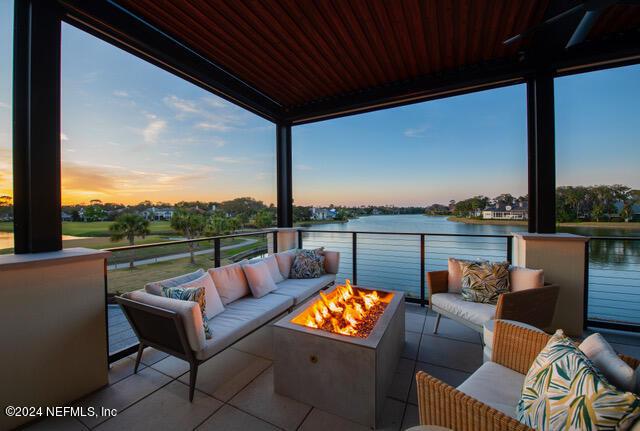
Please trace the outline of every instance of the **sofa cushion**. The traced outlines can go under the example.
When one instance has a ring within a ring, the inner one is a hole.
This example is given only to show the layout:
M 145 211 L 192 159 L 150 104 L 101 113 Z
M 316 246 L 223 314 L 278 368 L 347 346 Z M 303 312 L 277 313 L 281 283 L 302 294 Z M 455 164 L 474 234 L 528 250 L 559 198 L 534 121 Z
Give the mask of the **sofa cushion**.
M 294 304 L 299 304 L 317 292 L 324 287 L 335 281 L 335 274 L 326 274 L 318 278 L 310 279 L 289 279 L 277 284 L 277 289 L 272 293 L 288 296 L 294 298 Z
M 640 415 L 640 397 L 630 392 L 621 392 L 608 382 L 585 355 L 562 330 L 558 330 L 552 337 L 535 359 L 525 378 L 521 398 L 518 404 L 518 420 L 531 427 L 541 431 L 560 429 L 578 429 L 589 430 L 606 429 L 627 430 Z
M 431 295 L 431 300 L 434 306 L 437 306 L 445 311 L 471 322 L 481 327 L 485 322 L 494 318 L 496 309 L 496 305 L 489 304 L 470 302 L 463 299 L 461 294 L 449 293 L 440 293 Z
M 247 297 L 238 300 L 227 306 L 224 312 L 213 318 L 209 322 L 213 337 L 205 342 L 202 350 L 196 352 L 196 357 L 201 360 L 207 359 L 217 353 L 235 343 L 240 338 L 263 325 L 285 311 L 293 305 L 293 299 L 287 296 L 270 293 L 261 298 Z
M 517 407 L 520 397 L 525 376 L 499 364 L 492 362 L 486 362 L 456 389 L 492 407 L 510 417 L 516 418 L 517 414 Z
M 277 287 L 273 279 L 268 266 L 264 260 L 256 263 L 242 265 L 251 291 L 254 297 L 260 298 L 270 292 L 274 291 Z
M 619 389 L 626 391 L 635 391 L 635 380 L 634 369 L 621 359 L 603 336 L 598 333 L 594 333 L 585 339 L 578 347 L 588 357 L 607 379 L 611 383 Z
M 180 288 L 195 288 L 204 287 L 205 291 L 206 312 L 206 316 L 202 316 L 207 320 L 212 318 L 224 310 L 224 306 L 221 299 L 218 291 L 209 273 L 203 271 L 203 273 L 201 277 L 178 286 Z
M 318 278 L 325 273 L 324 264 L 325 257 L 322 252 L 322 249 L 310 250 L 303 249 L 297 251 L 290 271 L 289 278 L 300 279 Z
M 208 324 L 206 309 L 206 291 L 204 286 L 199 287 L 188 288 L 178 287 L 163 287 L 162 293 L 164 297 L 185 301 L 191 301 L 198 304 L 203 318 L 203 327 L 206 339 L 211 339 L 211 333 Z
M 280 272 L 284 279 L 288 279 L 291 267 L 293 263 L 295 257 L 296 249 L 292 249 L 284 252 L 280 252 L 275 254 L 276 259 L 279 267 Z
M 194 272 L 163 280 L 147 283 L 145 287 L 146 292 L 156 295 L 162 296 L 162 287 L 176 287 L 180 285 L 197 279 L 201 277 L 206 272 L 202 269 L 198 269 L 198 270 Z
M 204 348 L 205 342 L 205 334 L 203 324 L 202 314 L 199 306 L 196 302 L 178 300 L 148 293 L 142 289 L 123 294 L 123 297 L 135 301 L 152 306 L 175 312 L 181 316 L 188 342 L 191 349 L 196 352 Z
M 514 266 L 509 269 L 510 289 L 513 292 L 534 288 L 543 287 L 544 285 L 544 271 L 540 269 L 533 269 Z
M 474 302 L 496 304 L 500 294 L 509 292 L 509 262 L 498 263 L 486 262 L 466 262 L 461 264 L 462 272 L 462 295 L 465 300 Z
M 337 274 L 339 270 L 340 256 L 340 252 L 335 251 L 331 251 L 325 250 L 323 254 L 325 258 L 324 263 L 324 269 L 327 274 Z
M 238 263 L 227 265 L 217 268 L 210 268 L 208 271 L 212 278 L 224 305 L 226 305 L 242 297 L 249 295 L 250 291 L 248 283 L 241 265 L 247 261 L 243 261 Z
M 274 283 L 278 283 L 286 279 L 282 275 L 275 255 L 271 255 L 267 257 L 256 259 L 249 260 L 245 263 L 250 265 L 257 263 L 262 262 L 266 263 Z
M 462 288 L 462 270 L 460 264 L 464 260 L 457 259 L 450 257 L 448 260 L 448 293 L 460 293 Z

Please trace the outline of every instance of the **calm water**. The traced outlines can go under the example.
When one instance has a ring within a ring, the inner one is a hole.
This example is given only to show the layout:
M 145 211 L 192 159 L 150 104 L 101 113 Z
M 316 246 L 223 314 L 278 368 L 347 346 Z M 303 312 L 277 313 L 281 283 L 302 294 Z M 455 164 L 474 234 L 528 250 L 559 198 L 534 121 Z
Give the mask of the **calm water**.
M 526 226 L 488 225 L 478 225 L 450 222 L 446 217 L 415 215 L 395 215 L 391 216 L 368 216 L 342 223 L 313 226 L 311 229 L 323 231 L 363 231 L 443 234 L 427 236 L 425 243 L 425 263 L 427 271 L 446 269 L 449 256 L 471 259 L 505 260 L 507 253 L 506 238 L 454 237 L 446 234 L 505 235 L 515 232 L 526 231 Z M 590 236 L 638 236 L 638 241 L 591 241 L 590 248 L 588 311 L 590 318 L 640 324 L 640 236 L 638 232 L 620 229 L 565 228 L 561 231 Z M 358 234 L 357 239 L 357 275 L 358 283 L 381 288 L 391 288 L 403 290 L 411 297 L 420 297 L 420 240 L 418 236 L 400 235 Z M 341 251 L 341 270 L 338 278 L 352 278 L 352 239 L 349 233 L 318 232 L 304 234 L 304 247 L 323 246 Z

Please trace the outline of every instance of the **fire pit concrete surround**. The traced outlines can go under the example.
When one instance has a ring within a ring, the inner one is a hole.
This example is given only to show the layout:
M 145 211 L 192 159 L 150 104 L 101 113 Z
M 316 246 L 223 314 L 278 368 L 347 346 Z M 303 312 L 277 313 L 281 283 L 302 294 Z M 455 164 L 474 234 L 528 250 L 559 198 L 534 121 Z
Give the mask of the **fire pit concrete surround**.
M 405 323 L 404 292 L 376 289 L 380 295 L 390 298 L 384 311 L 379 317 L 373 329 L 366 338 L 338 334 L 316 328 L 311 328 L 292 321 L 307 312 L 320 299 L 320 295 L 312 298 L 295 311 L 274 324 L 274 382 L 275 392 L 372 428 L 379 424 L 386 395 L 393 378 L 404 345 Z M 327 296 L 331 296 L 339 286 L 326 291 Z M 373 292 L 368 289 L 354 286 L 357 291 Z

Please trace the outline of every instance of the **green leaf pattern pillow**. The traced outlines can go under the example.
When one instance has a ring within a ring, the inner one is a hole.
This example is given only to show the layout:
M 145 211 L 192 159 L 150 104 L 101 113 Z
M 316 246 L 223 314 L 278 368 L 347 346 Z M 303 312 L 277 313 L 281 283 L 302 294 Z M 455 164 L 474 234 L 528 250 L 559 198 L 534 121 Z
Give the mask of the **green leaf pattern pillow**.
M 206 308 L 205 289 L 204 287 L 192 288 L 166 287 L 162 287 L 162 292 L 163 296 L 174 299 L 189 301 L 192 301 L 198 303 L 203 317 L 203 326 L 206 339 L 210 339 L 213 337 L 206 318 Z
M 466 301 L 476 302 L 481 303 L 496 304 L 500 294 L 509 292 L 509 262 L 496 263 L 488 262 L 459 261 L 462 271 L 461 294 Z
M 517 408 L 518 420 L 539 431 L 552 430 L 628 430 L 640 415 L 640 398 L 632 393 L 620 391 L 610 384 L 585 355 L 576 347 L 574 343 L 559 330 L 539 354 L 526 376 L 521 397 Z

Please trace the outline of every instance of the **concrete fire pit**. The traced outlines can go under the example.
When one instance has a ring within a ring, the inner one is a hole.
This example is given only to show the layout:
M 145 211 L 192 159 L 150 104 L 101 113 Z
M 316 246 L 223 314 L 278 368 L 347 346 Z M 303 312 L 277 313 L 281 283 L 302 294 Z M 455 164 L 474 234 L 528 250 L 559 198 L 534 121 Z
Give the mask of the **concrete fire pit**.
M 376 289 L 380 293 L 393 295 L 373 329 L 366 338 L 338 334 L 319 329 L 308 327 L 292 322 L 318 300 L 319 296 L 312 298 L 297 310 L 278 321 L 274 326 L 274 382 L 275 392 L 372 428 L 379 424 L 386 395 L 393 378 L 404 345 L 405 323 L 404 292 Z M 327 291 L 329 296 L 335 287 Z

